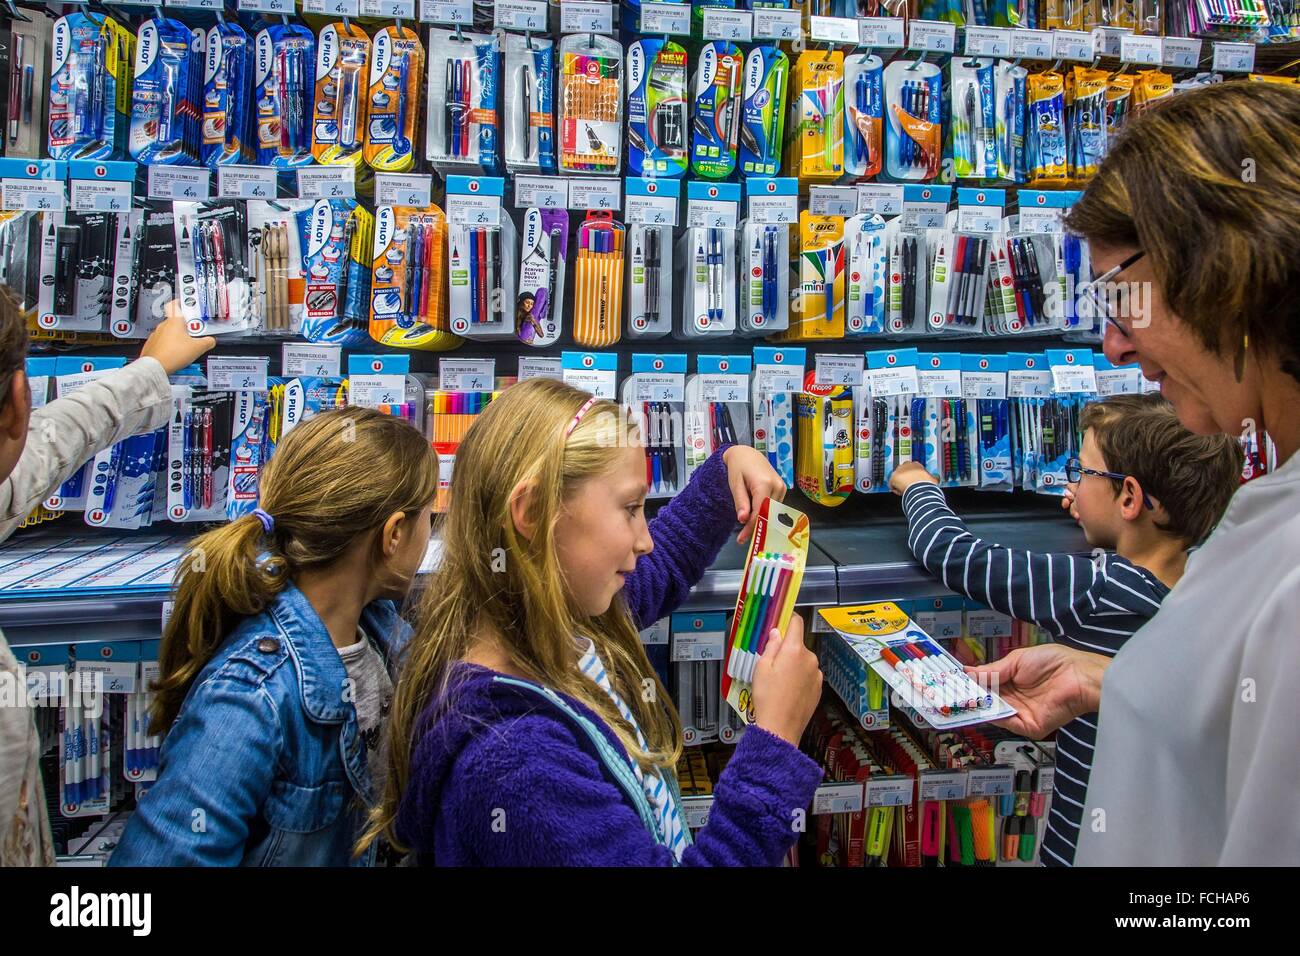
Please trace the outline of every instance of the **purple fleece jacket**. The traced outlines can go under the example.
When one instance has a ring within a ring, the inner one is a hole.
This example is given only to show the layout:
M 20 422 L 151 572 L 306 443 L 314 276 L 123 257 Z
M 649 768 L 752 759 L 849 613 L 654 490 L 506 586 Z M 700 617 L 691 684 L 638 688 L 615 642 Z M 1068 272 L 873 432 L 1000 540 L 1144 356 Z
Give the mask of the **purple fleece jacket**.
M 397 833 L 425 865 L 531 866 L 614 865 L 671 866 L 672 852 L 655 842 L 613 778 L 604 770 L 595 747 L 562 712 L 530 692 L 495 682 L 493 670 L 461 663 L 446 694 L 425 710 L 413 754 L 410 784 L 398 812 Z M 793 812 L 807 807 L 822 776 L 821 768 L 795 747 L 756 726 L 747 728 L 717 785 L 709 820 L 682 857 L 689 866 L 778 865 L 797 837 Z M 721 448 L 693 476 L 687 487 L 649 525 L 655 548 L 625 581 L 624 596 L 639 627 L 648 625 L 677 609 L 715 558 L 736 524 Z M 574 699 L 565 697 L 567 703 L 599 727 L 620 752 L 621 743 L 600 717 Z

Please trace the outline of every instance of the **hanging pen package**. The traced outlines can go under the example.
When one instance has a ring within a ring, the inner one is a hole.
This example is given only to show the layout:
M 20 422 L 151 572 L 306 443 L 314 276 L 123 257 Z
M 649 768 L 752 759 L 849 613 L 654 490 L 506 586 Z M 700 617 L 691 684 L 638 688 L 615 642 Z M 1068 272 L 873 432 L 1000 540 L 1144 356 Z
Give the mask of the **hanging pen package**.
M 885 330 L 886 314 L 886 289 L 889 265 L 885 240 L 886 224 L 881 216 L 861 214 L 846 220 L 844 233 L 845 259 L 844 265 L 845 285 L 845 333 L 848 339 L 882 334 Z
M 811 501 L 827 506 L 837 506 L 847 500 L 855 485 L 854 438 L 854 402 L 852 389 L 848 387 L 818 385 L 815 380 L 815 370 L 807 372 L 803 391 L 794 396 L 796 464 L 796 484 Z
M 255 41 L 255 99 L 257 134 L 257 161 L 259 165 L 288 169 L 312 163 L 311 115 L 315 90 L 316 38 L 308 28 L 297 24 L 275 24 L 258 31 Z
M 429 113 L 426 157 L 437 166 L 461 172 L 498 172 L 500 165 L 500 150 L 497 130 L 499 50 L 495 36 L 431 29 L 429 35 L 428 92 Z
M 455 333 L 471 339 L 494 339 L 517 336 L 517 325 L 509 311 L 516 303 L 517 235 L 510 216 L 502 215 L 499 225 L 472 225 L 453 222 L 448 225 L 451 330 Z
M 49 121 L 48 150 L 52 159 L 119 159 L 128 156 L 128 132 L 135 44 L 135 36 L 112 18 L 104 15 L 76 12 L 55 20 L 51 52 L 49 91 Z
M 686 356 L 679 354 L 656 354 L 634 353 L 632 357 L 632 375 L 624 380 L 621 390 L 621 402 L 639 428 L 644 447 L 648 498 L 663 498 L 675 496 L 684 486 L 687 472 L 683 430 L 685 403 Z
M 456 347 L 462 341 L 450 332 L 447 310 L 447 221 L 442 209 L 432 205 L 425 208 L 381 206 L 376 209 L 375 221 L 369 334 L 378 343 L 397 347 L 441 351 Z
M 963 354 L 962 358 L 962 389 L 969 418 L 966 428 L 972 433 L 973 444 L 972 467 L 976 470 L 978 487 L 984 490 L 1010 491 L 1014 489 L 1010 424 L 1010 408 L 1007 395 L 1007 356 L 992 354 Z
M 863 387 L 853 389 L 858 429 L 854 452 L 855 480 L 857 490 L 866 493 L 881 493 L 889 491 L 889 479 L 900 464 L 920 459 L 913 453 L 920 450 L 914 442 L 913 402 L 921 399 L 917 366 L 919 360 L 917 350 L 912 348 L 868 352 Z
M 791 308 L 791 318 L 788 330 L 779 335 L 779 340 L 789 342 L 844 338 L 844 219 L 840 217 L 815 215 L 806 209 L 799 213 L 799 242 L 795 280 L 798 284 Z
M 515 305 L 515 331 L 520 342 L 537 347 L 549 346 L 557 341 L 563 329 L 564 293 L 569 249 L 569 212 L 562 209 L 544 209 L 532 207 L 524 210 L 522 226 L 518 295 Z
M 302 258 L 305 287 L 301 334 L 307 341 L 336 343 L 349 348 L 358 348 L 369 344 L 370 254 L 373 247 L 374 220 L 367 210 L 350 199 L 322 199 L 295 215 Z
M 3 26 L 7 33 L 8 69 L 0 72 L 0 84 L 6 83 L 3 99 L 8 103 L 8 114 L 3 136 L 3 155 L 10 157 L 37 158 L 44 154 L 46 100 L 49 87 L 45 79 L 50 76 L 51 40 L 54 28 L 52 18 L 28 8 L 24 12 L 26 20 L 14 19 Z
M 612 213 L 592 211 L 578 227 L 574 272 L 574 339 L 577 344 L 589 348 L 606 348 L 618 342 L 621 336 L 622 283 L 625 262 L 627 230 L 624 224 L 613 219 Z
M 697 373 L 687 378 L 685 416 L 684 423 L 687 478 L 724 444 L 753 445 L 752 434 L 748 382 L 751 361 L 748 355 L 701 355 L 697 356 Z
M 1021 183 L 1026 182 L 1026 112 L 1028 71 L 1012 62 L 1003 60 L 998 62 L 995 72 L 995 105 L 996 109 L 995 132 L 997 152 L 997 178 L 1006 182 Z
M 856 180 L 873 177 L 881 171 L 883 159 L 884 76 L 882 60 L 876 55 L 851 55 L 845 62 L 845 172 Z
M 229 474 L 231 431 L 235 393 L 223 391 L 197 391 L 175 403 L 169 430 L 168 464 L 170 471 L 168 483 L 168 518 L 177 522 L 222 520 L 226 513 L 226 496 Z
M 753 447 L 766 456 L 769 462 L 788 487 L 794 488 L 796 481 L 794 450 L 795 419 L 794 412 L 794 395 L 802 390 L 806 360 L 806 348 L 758 346 L 753 351 L 753 378 L 751 387 Z
M 786 330 L 789 326 L 790 276 L 790 230 L 787 224 L 762 222 L 751 219 L 742 223 L 740 231 L 741 279 L 741 306 L 738 325 L 743 334 L 758 336 Z
M 724 41 L 713 41 L 705 44 L 699 55 L 693 87 L 693 118 L 691 142 L 691 170 L 694 175 L 707 179 L 726 179 L 736 168 L 743 104 L 744 60 L 739 47 Z
M 115 258 L 117 216 L 110 213 L 47 211 L 44 215 L 40 253 L 41 276 L 48 277 L 40 283 L 37 307 L 39 327 L 69 331 L 102 331 L 105 327 L 112 292 Z
M 983 331 L 986 299 L 990 275 L 990 254 L 998 238 L 985 234 L 938 230 L 931 241 L 934 254 L 930 276 L 928 328 L 931 333 L 978 333 Z
M 739 137 L 739 167 L 742 175 L 775 176 L 780 170 L 784 142 L 783 138 L 789 74 L 789 58 L 777 47 L 757 46 L 750 51 L 745 61 L 742 120 Z
M 825 183 L 838 181 L 844 173 L 844 53 L 834 50 L 829 52 L 805 51 L 796 61 L 794 87 L 791 97 L 793 105 L 791 127 L 787 132 L 787 169 L 803 183 Z
M 197 165 L 202 159 L 202 100 L 205 32 L 173 19 L 155 17 L 146 20 L 140 25 L 137 39 L 129 137 L 130 155 L 143 165 Z
M 383 172 L 406 172 L 413 168 L 415 160 L 414 142 L 420 116 L 420 77 L 424 67 L 424 50 L 416 31 L 387 25 L 375 35 L 369 71 L 367 105 L 363 151 L 365 162 L 372 169 Z M 487 81 L 480 98 L 491 105 L 479 110 L 482 114 L 476 117 L 491 129 L 495 121 L 495 84 Z M 492 68 L 487 71 L 489 79 L 495 76 L 495 47 L 492 48 Z
M 364 156 L 363 143 L 367 140 L 371 56 L 372 48 L 370 37 L 357 24 L 327 23 L 321 30 L 318 39 L 312 130 L 312 153 L 316 162 L 323 165 L 349 165 L 359 168 Z
M 918 353 L 918 372 L 919 394 L 910 402 L 911 460 L 921 464 L 937 478 L 941 487 L 971 486 L 977 484 L 977 464 L 973 459 L 972 450 L 975 444 L 974 423 L 962 386 L 962 354 L 949 353 Z
M 884 241 L 888 264 L 886 296 L 886 331 L 893 336 L 925 331 L 928 311 L 928 285 L 929 241 L 925 230 L 904 228 L 901 216 L 887 222 Z
M 248 201 L 247 206 L 247 250 L 251 282 L 251 325 L 268 335 L 293 335 L 300 331 L 303 317 L 305 290 L 303 278 L 303 244 L 295 216 L 312 208 L 312 200 L 287 199 L 282 201 Z
M 555 46 L 551 39 L 507 33 L 505 37 L 503 74 L 504 126 L 502 133 L 505 162 L 508 171 L 531 173 L 556 173 L 557 163 L 553 123 L 555 92 Z
M 950 96 L 950 130 L 954 176 L 963 179 L 984 179 L 996 176 L 998 168 L 998 146 L 995 134 L 997 119 L 995 79 L 995 62 L 990 59 L 954 57 L 950 62 L 949 92 Z
M 688 281 L 684 283 L 681 316 L 678 330 L 681 337 L 688 339 L 729 335 L 735 331 L 737 291 L 736 235 L 733 229 L 694 227 L 686 230 L 678 242 L 678 261 L 690 263 Z
M 663 337 L 672 331 L 673 297 L 675 282 L 672 235 L 672 229 L 666 226 L 635 223 L 629 226 L 627 245 L 629 252 L 628 268 L 629 306 L 628 335 L 634 339 L 647 339 Z
M 686 171 L 688 160 L 687 54 L 684 48 L 671 40 L 646 38 L 632 42 L 627 55 L 628 122 L 628 170 L 631 175 L 649 177 L 679 177 Z
M 57 356 L 54 361 L 54 388 L 55 398 L 65 397 L 84 387 L 106 372 L 123 367 L 126 363 L 125 358 L 105 356 Z M 91 484 L 91 462 L 87 461 L 68 476 L 52 495 L 46 498 L 42 505 L 49 511 L 84 511 Z
M 1027 78 L 1026 171 L 1029 184 L 1037 186 L 1063 186 L 1068 178 L 1068 161 L 1065 107 L 1064 80 L 1060 73 L 1049 72 L 1031 75 Z
M 619 175 L 622 163 L 623 48 L 617 41 L 600 35 L 570 35 L 561 40 L 560 90 L 558 107 L 560 140 L 559 168 L 561 172 Z
M 272 407 L 270 391 L 235 391 L 229 460 L 229 480 L 226 499 L 226 518 L 232 521 L 250 513 L 258 506 L 260 499 L 260 482 L 264 468 L 271 458 L 279 435 L 280 417 Z
M 942 138 L 942 73 L 938 66 L 927 62 L 900 61 L 891 62 L 884 70 L 884 90 L 886 109 L 886 160 L 883 172 L 888 180 L 898 182 L 930 181 L 939 176 L 943 149 Z
M 208 30 L 205 42 L 205 63 L 203 93 L 202 148 L 202 163 L 209 167 L 231 164 L 248 164 L 255 159 L 252 101 L 252 44 L 246 32 L 237 23 L 219 22 Z
M 188 330 L 194 335 L 211 335 L 241 332 L 253 326 L 253 305 L 250 293 L 250 275 L 245 238 L 249 233 L 251 209 L 243 203 L 232 200 L 217 200 L 200 203 L 178 201 L 173 205 L 177 285 L 176 289 Z

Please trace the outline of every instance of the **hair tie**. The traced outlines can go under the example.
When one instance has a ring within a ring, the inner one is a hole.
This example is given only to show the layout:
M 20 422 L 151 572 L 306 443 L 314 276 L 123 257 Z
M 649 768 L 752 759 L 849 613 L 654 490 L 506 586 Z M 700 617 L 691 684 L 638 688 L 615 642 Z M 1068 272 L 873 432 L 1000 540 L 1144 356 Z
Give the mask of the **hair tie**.
M 600 399 L 596 396 L 592 396 L 578 411 L 571 420 L 565 432 L 565 439 L 569 438 L 585 415 Z
M 267 512 L 259 507 L 251 513 L 253 517 L 257 518 L 262 525 L 265 533 L 269 535 L 273 532 L 275 524 L 272 516 Z

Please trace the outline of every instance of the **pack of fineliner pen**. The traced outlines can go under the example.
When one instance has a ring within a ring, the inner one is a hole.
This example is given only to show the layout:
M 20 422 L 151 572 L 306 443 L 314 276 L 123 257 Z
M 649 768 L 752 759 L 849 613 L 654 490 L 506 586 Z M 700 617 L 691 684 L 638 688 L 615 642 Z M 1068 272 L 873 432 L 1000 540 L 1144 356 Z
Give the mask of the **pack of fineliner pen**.
M 324 165 L 351 165 L 356 168 L 361 166 L 368 127 L 370 92 L 371 39 L 359 25 L 340 23 L 327 23 L 321 30 L 317 41 L 312 129 L 312 153 L 317 163 Z
M 295 215 L 302 258 L 304 289 L 302 322 L 300 332 L 308 341 L 336 343 L 348 348 L 356 348 L 369 344 L 369 295 L 370 279 L 369 256 L 373 243 L 373 216 L 353 199 L 321 199 Z
M 634 339 L 648 339 L 664 337 L 672 331 L 673 307 L 673 293 L 675 286 L 673 231 L 669 226 L 638 223 L 628 225 L 628 275 L 629 303 L 628 336 Z
M 253 81 L 253 45 L 248 35 L 237 23 L 217 22 L 206 34 L 204 57 L 205 61 L 202 107 L 202 163 L 210 167 L 231 164 L 250 164 L 255 157 L 252 100 L 251 92 Z
M 750 219 L 741 224 L 739 254 L 741 258 L 741 298 L 738 329 L 742 334 L 760 336 L 785 330 L 789 325 L 790 281 L 790 227 L 786 224 L 768 223 Z
M 626 258 L 627 227 L 606 211 L 591 211 L 577 228 L 577 247 L 574 253 L 573 337 L 576 343 L 587 348 L 607 348 L 620 340 L 622 327 L 621 314 L 624 303 L 622 288 Z
M 315 91 L 316 39 L 308 27 L 287 23 L 268 26 L 256 33 L 254 59 L 257 160 L 258 165 L 290 168 L 312 163 L 312 103 Z
M 987 297 L 990 285 L 991 265 L 1000 238 L 998 234 L 981 233 L 956 230 L 957 211 L 948 213 L 948 228 L 932 230 L 930 235 L 929 306 L 926 328 L 931 333 L 983 333 Z
M 618 175 L 622 167 L 622 133 L 624 56 L 621 44 L 609 37 L 587 34 L 566 36 L 561 40 L 559 88 L 557 107 L 559 138 L 559 168 L 561 172 Z
M 564 295 L 568 253 L 569 229 L 569 214 L 567 210 L 530 207 L 524 210 L 519 263 L 519 288 L 515 308 L 515 332 L 520 342 L 537 347 L 549 346 L 557 341 L 563 329 Z
M 754 445 L 749 405 L 748 378 L 751 362 L 748 355 L 702 355 L 697 356 L 697 372 L 686 379 L 684 428 L 687 478 L 720 447 L 727 444 Z
M 248 205 L 234 200 L 215 200 L 201 203 L 176 201 L 173 206 L 177 286 L 177 293 L 188 330 L 194 335 L 211 335 L 241 332 L 253 325 L 253 306 L 250 293 L 250 278 L 245 241 L 248 234 Z
M 64 397 L 85 386 L 104 373 L 126 365 L 126 358 L 102 356 L 58 356 L 55 361 L 54 376 L 55 398 Z M 50 511 L 84 511 L 91 484 L 90 462 L 86 462 L 66 479 L 55 492 L 45 499 L 43 506 Z
M 176 402 L 168 431 L 168 518 L 175 522 L 224 520 L 225 516 L 229 471 L 231 432 L 235 392 L 197 390 Z
M 549 38 L 506 33 L 503 55 L 502 93 L 504 125 L 502 136 L 505 165 L 512 172 L 555 173 L 557 161 L 553 120 L 555 93 L 555 45 Z
M 448 314 L 447 257 L 447 220 L 441 208 L 433 205 L 424 208 L 384 206 L 377 207 L 375 218 L 369 329 L 370 337 L 381 344 L 397 347 L 440 351 L 456 347 L 462 339 L 451 333 Z
M 726 179 L 736 168 L 744 101 L 744 57 L 737 45 L 724 41 L 711 41 L 704 45 L 699 55 L 692 90 L 691 168 L 693 175 L 707 179 Z
M 1026 107 L 1028 70 L 1006 60 L 998 62 L 995 71 L 995 104 L 996 114 L 994 134 L 996 145 L 997 164 L 996 177 L 1006 182 L 1023 183 L 1026 179 Z
M 864 179 L 877 175 L 882 168 L 884 153 L 884 71 L 880 56 L 860 54 L 849 56 L 845 62 L 845 104 L 844 117 L 846 122 L 844 153 L 845 173 L 855 179 Z
M 643 38 L 632 43 L 627 52 L 627 76 L 628 170 L 630 175 L 648 177 L 678 177 L 685 173 L 688 163 L 687 52 L 681 45 L 669 39 Z
M 767 498 L 758 507 L 758 519 L 750 542 L 738 595 L 728 633 L 722 691 L 727 701 L 748 726 L 754 719 L 751 689 L 755 670 L 767 646 L 770 632 L 775 629 L 783 635 L 793 615 L 811 544 L 809 517 L 795 509 Z
M 516 336 L 515 315 L 518 260 L 513 252 L 517 247 L 517 237 L 512 218 L 502 215 L 499 225 L 476 225 L 454 222 L 447 226 L 450 300 L 448 305 L 452 331 L 468 338 L 497 339 Z
M 847 338 L 859 338 L 883 334 L 886 326 L 886 290 L 889 266 L 885 239 L 886 224 L 883 218 L 874 214 L 860 214 L 846 221 L 844 231 L 845 319 L 845 333 Z
M 498 110 L 500 106 L 500 48 L 495 35 L 475 34 L 431 29 L 429 33 L 427 95 L 428 110 L 426 156 L 437 167 L 454 171 L 496 173 L 501 169 L 501 146 L 498 135 Z
M 748 53 L 744 68 L 742 121 L 739 136 L 739 168 L 742 175 L 775 176 L 780 172 L 784 142 L 784 126 L 788 100 L 789 58 L 776 46 L 756 46 Z
M 420 112 L 421 74 L 424 68 L 424 47 L 413 29 L 388 26 L 376 33 L 369 71 L 367 116 L 364 126 L 364 160 L 371 169 L 384 172 L 404 172 L 413 168 L 415 160 L 415 139 Z M 484 95 L 494 96 L 494 88 Z
M 942 131 L 942 72 L 937 65 L 927 62 L 917 63 L 897 59 L 886 67 L 884 73 L 885 116 L 885 165 L 882 173 L 890 182 L 931 181 L 940 174 L 943 150 Z
M 683 296 L 678 333 L 683 338 L 703 338 L 732 334 L 736 328 L 737 283 L 736 234 L 734 230 L 716 228 L 694 227 L 686 230 L 678 242 L 678 262 L 690 263 L 682 289 Z
M 852 388 L 840 385 L 819 385 L 815 379 L 815 370 L 808 370 L 803 391 L 794 396 L 796 465 L 796 485 L 812 502 L 831 507 L 838 506 L 848 499 L 855 486 L 855 457 L 854 398 Z
M 1007 396 L 1007 376 L 1008 360 L 1006 355 L 980 354 L 963 354 L 962 359 L 962 387 L 968 418 L 964 426 L 968 431 L 972 449 L 972 462 L 976 472 L 978 487 L 985 490 L 1012 491 L 1015 487 L 1011 448 L 1010 405 Z
M 644 448 L 648 498 L 665 498 L 674 496 L 684 487 L 688 476 L 684 432 L 687 358 L 684 354 L 633 353 L 632 358 L 632 375 L 625 379 L 620 390 L 621 402 L 630 417 L 638 426 Z
M 174 19 L 155 17 L 143 21 L 138 30 L 129 135 L 130 155 L 143 165 L 198 165 L 202 151 L 202 105 L 205 32 Z
M 48 149 L 52 159 L 112 159 L 127 157 L 130 94 L 134 61 L 135 35 L 111 17 L 98 14 L 75 12 L 55 20 L 51 52 L 49 98 Z

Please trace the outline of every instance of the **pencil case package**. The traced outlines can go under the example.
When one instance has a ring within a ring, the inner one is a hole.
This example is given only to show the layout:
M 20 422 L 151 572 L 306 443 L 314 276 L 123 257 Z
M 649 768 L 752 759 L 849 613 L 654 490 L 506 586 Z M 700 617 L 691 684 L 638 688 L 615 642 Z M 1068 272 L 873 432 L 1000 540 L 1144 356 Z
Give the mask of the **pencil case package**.
M 404 172 L 413 168 L 415 159 L 414 143 L 420 112 L 420 78 L 424 68 L 424 49 L 415 30 L 388 25 L 375 35 L 369 74 L 368 101 L 363 150 L 365 162 L 372 169 L 383 172 Z M 495 93 L 495 46 L 489 55 L 493 65 L 487 72 L 488 79 L 482 92 L 482 101 L 490 104 L 486 109 L 492 112 L 494 125 Z M 492 129 L 492 149 L 495 150 L 495 137 Z
M 827 506 L 837 506 L 847 500 L 855 485 L 854 433 L 854 406 L 852 389 L 842 386 L 825 386 L 816 384 L 814 370 L 807 373 L 804 390 L 794 396 L 796 463 L 796 484 L 811 501 Z
M 229 482 L 226 500 L 226 518 L 232 521 L 251 513 L 258 505 L 260 497 L 260 483 L 264 467 L 271 459 L 278 434 L 279 418 L 271 406 L 269 391 L 238 391 L 233 393 L 234 401 L 229 467 Z
M 509 216 L 501 216 L 500 226 L 475 226 L 458 223 L 448 224 L 448 237 L 450 280 L 450 327 L 454 333 L 472 339 L 494 339 L 517 336 L 515 323 L 508 315 L 509 307 L 516 302 L 518 241 L 513 222 Z
M 609 212 L 590 212 L 578 229 L 574 273 L 574 339 L 577 344 L 589 348 L 605 348 L 619 341 L 621 334 L 621 317 L 623 273 L 626 253 L 626 227 Z
M 722 680 L 722 692 L 728 703 L 747 725 L 753 723 L 752 681 L 758 663 L 767 646 L 769 633 L 774 629 L 784 635 L 795 609 L 811 543 L 810 523 L 806 515 L 788 506 L 768 498 L 759 505 L 757 522 L 747 555 L 739 593 L 728 632 L 727 653 Z
M 744 335 L 761 336 L 786 330 L 789 326 L 790 278 L 790 228 L 786 225 L 746 220 L 740 228 L 740 244 L 742 289 L 738 329 Z
M 317 42 L 314 100 L 312 119 L 312 154 L 317 164 L 361 166 L 364 155 L 363 145 L 368 129 L 368 119 L 371 49 L 371 39 L 357 24 L 327 23 L 321 30 Z
M 628 134 L 628 175 L 646 177 L 678 177 L 684 174 L 688 165 L 687 62 L 686 49 L 671 40 L 646 38 L 632 43 L 627 52 Z
M 798 284 L 791 306 L 791 318 L 788 329 L 776 337 L 778 341 L 789 342 L 842 339 L 845 333 L 844 314 L 844 219 L 836 216 L 818 216 L 805 209 L 799 215 L 799 244 L 795 280 Z
M 884 72 L 880 57 L 873 55 L 850 55 L 845 62 L 845 173 L 855 179 L 865 179 L 876 176 L 883 166 Z
M 741 173 L 747 176 L 774 176 L 779 174 L 781 167 L 789 72 L 789 60 L 783 51 L 773 46 L 757 46 L 750 51 L 745 61 L 744 74 L 742 121 L 739 136 L 738 162 Z
M 880 603 L 819 610 L 821 617 L 853 651 L 886 682 L 892 692 L 892 703 L 903 708 L 916 725 L 941 730 L 1006 719 L 1017 712 L 996 694 L 966 674 L 961 663 L 919 627 L 894 603 Z
M 68 331 L 100 331 L 104 329 L 112 291 L 112 270 L 116 237 L 116 220 L 114 214 L 51 210 L 45 212 L 40 251 L 41 275 L 49 278 L 40 284 L 37 304 L 38 328 Z
M 9 65 L 7 99 L 9 106 L 4 142 L 4 156 L 36 158 L 41 157 L 46 137 L 46 100 L 49 88 L 45 78 L 50 76 L 50 47 L 53 34 L 53 19 L 29 8 L 23 11 L 28 21 L 15 19 L 8 26 Z
M 1027 150 L 1026 165 L 1029 184 L 1046 186 L 1066 184 L 1068 172 L 1065 112 L 1064 81 L 1060 73 L 1031 74 L 1027 79 Z
M 727 444 L 754 445 L 751 416 L 743 381 L 731 386 L 719 387 L 718 376 L 729 374 L 724 370 L 747 368 L 747 357 L 700 355 L 697 359 L 698 373 L 687 377 L 684 428 L 686 477 L 690 477 L 720 447 Z
M 726 41 L 712 41 L 705 44 L 700 53 L 693 88 L 693 111 L 691 169 L 694 175 L 707 179 L 726 179 L 736 168 L 744 100 L 744 60 L 738 47 Z
M 1005 182 L 1022 183 L 1026 181 L 1026 130 L 1027 70 L 1009 61 L 999 61 L 995 71 L 995 98 L 996 114 L 995 129 L 997 160 L 997 178 Z
M 515 330 L 519 341 L 538 348 L 555 344 L 562 332 L 565 280 L 568 261 L 569 215 L 567 210 L 531 208 L 524 210 L 521 242 L 519 292 L 515 305 Z
M 942 132 L 942 74 L 938 66 L 924 61 L 919 64 L 897 61 L 888 64 L 884 72 L 884 84 L 886 119 L 886 160 L 883 174 L 889 180 L 897 182 L 931 181 L 939 175 L 943 151 Z
M 397 347 L 438 351 L 454 348 L 462 341 L 449 330 L 446 269 L 447 224 L 445 215 L 437 205 L 422 209 L 396 206 L 381 206 L 376 209 L 370 307 L 370 337 L 381 344 Z
M 884 334 L 885 329 L 888 271 L 889 267 L 885 240 L 886 224 L 883 218 L 875 214 L 854 216 L 845 222 L 845 261 L 844 265 L 845 285 L 845 332 L 847 338 L 860 338 Z
M 674 276 L 674 252 L 670 227 L 636 223 L 628 226 L 628 265 L 629 311 L 628 334 L 632 339 L 650 339 L 663 337 L 672 331 Z
M 54 21 L 51 48 L 49 95 L 48 148 L 52 160 L 126 158 L 135 42 L 135 35 L 108 16 L 78 12 L 69 14 Z
M 247 34 L 238 24 L 219 22 L 208 30 L 205 43 L 205 65 L 203 94 L 202 163 L 209 167 L 231 164 L 251 163 L 255 157 L 251 106 L 252 66 L 252 45 Z
M 279 168 L 292 168 L 310 164 L 312 160 L 311 114 L 315 88 L 316 38 L 308 28 L 297 24 L 276 24 L 260 30 L 255 37 L 255 99 L 257 138 L 257 164 Z
M 954 57 L 951 62 L 948 89 L 950 96 L 950 133 L 954 175 L 962 179 L 984 179 L 996 176 L 998 165 L 997 143 L 994 136 L 996 127 L 995 62 L 990 59 Z
M 358 348 L 369 344 L 369 252 L 373 247 L 373 217 L 353 199 L 321 199 L 295 215 L 305 285 L 301 334 L 307 341 L 335 343 L 347 348 Z
M 501 159 L 497 128 L 499 95 L 499 47 L 495 36 L 431 29 L 429 35 L 428 91 L 429 117 L 427 125 L 426 157 L 440 168 L 456 171 L 494 173 L 499 171 Z
M 249 293 L 250 274 L 245 256 L 244 237 L 249 234 L 249 217 L 244 203 L 231 200 L 217 200 L 202 203 L 177 201 L 173 204 L 177 286 L 177 292 L 187 328 L 193 336 L 239 333 L 253 326 L 253 308 Z
M 506 168 L 513 172 L 554 174 L 557 167 L 553 122 L 555 93 L 555 45 L 550 39 L 506 33 L 504 52 L 503 94 L 504 108 L 503 148 Z
M 177 20 L 157 17 L 144 20 L 140 27 L 137 42 L 129 137 L 131 156 L 144 165 L 197 165 L 201 156 L 201 134 L 204 31 L 190 28 Z
M 251 325 L 267 335 L 294 335 L 300 332 L 303 321 L 306 287 L 303 269 L 304 247 L 297 217 L 313 208 L 312 200 L 285 199 L 280 201 L 248 201 L 247 206 L 248 261 L 251 278 Z
M 679 261 L 691 263 L 683 289 L 683 304 L 678 331 L 682 338 L 689 339 L 731 335 L 736 328 L 737 286 L 736 231 L 717 228 L 694 227 L 687 229 L 678 242 Z
M 561 40 L 560 90 L 558 107 L 560 140 L 559 168 L 561 172 L 618 175 L 622 168 L 623 52 L 620 43 L 606 36 L 589 35 L 567 36 Z
M 168 431 L 168 518 L 173 522 L 216 521 L 225 519 L 230 462 L 231 433 L 236 392 L 197 390 L 176 402 Z

